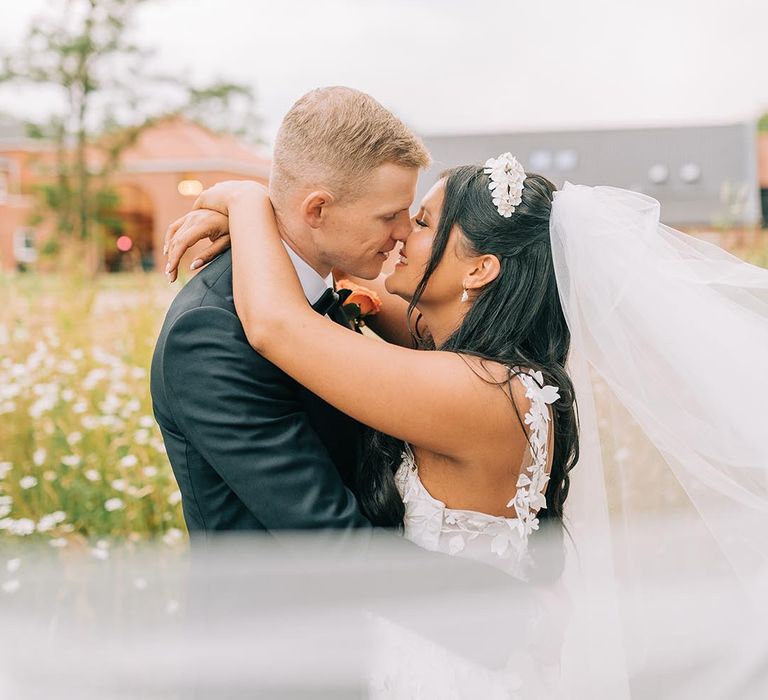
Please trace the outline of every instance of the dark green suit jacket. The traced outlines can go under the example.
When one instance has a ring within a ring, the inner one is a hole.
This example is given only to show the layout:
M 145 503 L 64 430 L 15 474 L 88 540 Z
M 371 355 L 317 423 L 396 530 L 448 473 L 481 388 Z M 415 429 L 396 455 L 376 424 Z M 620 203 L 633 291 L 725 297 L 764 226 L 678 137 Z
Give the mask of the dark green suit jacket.
M 231 253 L 227 253 L 213 261 L 182 289 L 170 307 L 155 348 L 151 372 L 151 391 L 155 416 L 161 429 L 170 461 L 181 491 L 184 516 L 190 533 L 212 531 L 334 529 L 371 528 L 369 521 L 362 515 L 352 489 L 360 456 L 361 426 L 314 395 L 252 349 L 235 312 L 232 293 Z M 311 347 L 300 347 L 296 352 L 311 353 Z

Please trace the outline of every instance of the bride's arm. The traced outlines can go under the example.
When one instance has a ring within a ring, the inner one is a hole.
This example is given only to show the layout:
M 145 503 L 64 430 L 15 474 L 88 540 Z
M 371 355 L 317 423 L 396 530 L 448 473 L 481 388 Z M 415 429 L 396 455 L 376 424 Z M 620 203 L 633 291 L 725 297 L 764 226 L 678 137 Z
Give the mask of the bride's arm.
M 509 402 L 497 388 L 480 380 L 464 359 L 455 353 L 415 351 L 353 333 L 313 311 L 306 299 L 294 269 L 281 243 L 269 197 L 256 188 L 236 187 L 223 199 L 203 194 L 196 206 L 228 210 L 233 253 L 234 302 L 250 344 L 261 354 L 320 397 L 365 424 L 416 445 L 460 461 L 479 440 L 498 445 L 499 427 L 508 425 Z

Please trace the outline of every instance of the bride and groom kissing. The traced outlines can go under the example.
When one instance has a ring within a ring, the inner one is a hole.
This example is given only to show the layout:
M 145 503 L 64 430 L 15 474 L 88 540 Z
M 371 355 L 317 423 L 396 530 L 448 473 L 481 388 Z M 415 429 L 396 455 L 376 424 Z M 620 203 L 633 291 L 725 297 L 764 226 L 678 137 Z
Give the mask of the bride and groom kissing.
M 605 450 L 620 438 L 597 410 L 610 399 L 622 420 L 684 488 L 680 495 L 703 522 L 728 561 L 751 571 L 768 561 L 743 556 L 745 539 L 759 552 L 768 501 L 761 400 L 768 388 L 763 349 L 768 341 L 768 272 L 661 223 L 659 202 L 643 194 L 614 188 L 566 184 L 560 191 L 543 176 L 526 172 L 511 153 L 445 171 L 410 216 L 418 174 L 431 160 L 422 143 L 399 119 L 368 95 L 346 87 L 314 89 L 295 103 L 282 122 L 275 144 L 269 188 L 245 181 L 220 183 L 203 192 L 190 212 L 167 230 L 168 274 L 173 280 L 183 252 L 203 238 L 213 242 L 191 265 L 208 265 L 178 294 L 167 315 L 152 360 L 151 385 L 154 408 L 181 493 L 189 532 L 248 531 L 394 531 L 424 549 L 492 564 L 518 580 L 529 580 L 538 529 L 580 536 L 569 526 L 596 519 L 607 533 L 611 476 L 603 469 Z M 356 331 L 341 308 L 340 277 L 368 287 L 381 298 L 381 309 L 367 323 L 378 337 Z M 747 513 L 757 519 L 734 539 L 730 526 Z M 732 356 L 727 384 L 713 369 Z
M 446 173 L 423 199 L 416 217 L 410 215 L 419 173 L 431 160 L 422 142 L 396 117 L 368 95 L 350 88 L 317 89 L 302 97 L 285 116 L 277 136 L 268 190 L 252 182 L 224 182 L 202 193 L 193 211 L 169 228 L 169 275 L 174 279 L 181 254 L 196 241 L 209 237 L 215 242 L 192 266 L 216 258 L 179 292 L 168 313 L 153 357 L 151 383 L 154 409 L 180 491 L 189 532 L 395 528 L 426 549 L 496 560 L 509 572 L 524 576 L 527 542 L 541 520 L 561 521 L 578 440 L 573 389 L 565 369 L 570 335 L 559 301 L 549 243 L 549 222 L 554 186 L 542 176 L 526 174 L 509 153 L 485 167 L 464 166 Z M 380 295 L 382 308 L 369 323 L 382 340 L 352 331 L 334 286 L 334 274 L 368 286 Z M 398 247 L 399 262 L 384 275 L 381 269 Z

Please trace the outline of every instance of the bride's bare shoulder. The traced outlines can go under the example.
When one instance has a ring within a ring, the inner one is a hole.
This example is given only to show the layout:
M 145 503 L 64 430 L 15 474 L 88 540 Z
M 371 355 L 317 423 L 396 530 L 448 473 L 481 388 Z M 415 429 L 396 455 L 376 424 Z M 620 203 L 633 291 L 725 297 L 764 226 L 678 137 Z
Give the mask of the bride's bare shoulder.
M 527 395 L 528 389 L 525 383 L 519 379 L 520 375 L 528 376 L 529 370 L 524 367 L 508 365 L 498 361 L 473 356 L 461 355 L 464 361 L 477 377 L 480 382 L 495 390 L 488 393 L 496 398 L 488 406 L 489 410 L 495 409 L 499 412 L 502 422 L 506 423 L 510 416 L 509 409 L 511 402 L 520 414 L 524 415 L 530 406 L 530 400 Z M 515 422 L 519 427 L 519 422 L 513 412 Z

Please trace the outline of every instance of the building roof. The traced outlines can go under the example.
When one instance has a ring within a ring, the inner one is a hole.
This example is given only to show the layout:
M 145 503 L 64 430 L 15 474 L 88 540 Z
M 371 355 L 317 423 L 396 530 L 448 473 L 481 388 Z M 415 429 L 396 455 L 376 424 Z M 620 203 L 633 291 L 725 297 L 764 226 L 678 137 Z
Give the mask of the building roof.
M 9 140 L 20 140 L 26 138 L 26 131 L 23 123 L 7 114 L 0 113 L 0 141 Z
M 177 117 L 162 121 L 141 133 L 136 143 L 125 151 L 122 160 L 124 170 L 130 172 L 154 172 L 179 171 L 194 172 L 217 171 L 237 172 L 246 175 L 269 175 L 270 157 L 246 145 L 233 136 L 215 133 L 195 123 Z
M 164 119 L 143 131 L 135 143 L 123 153 L 121 170 L 128 173 L 177 172 L 191 173 L 222 172 L 245 176 L 268 178 L 271 160 L 268 155 L 239 141 L 236 137 L 211 131 L 200 125 L 180 117 Z M 27 138 L 23 123 L 0 114 L 0 151 L 26 151 L 53 150 L 53 144 L 48 140 Z M 90 155 L 96 160 L 101 156 L 95 152 Z

